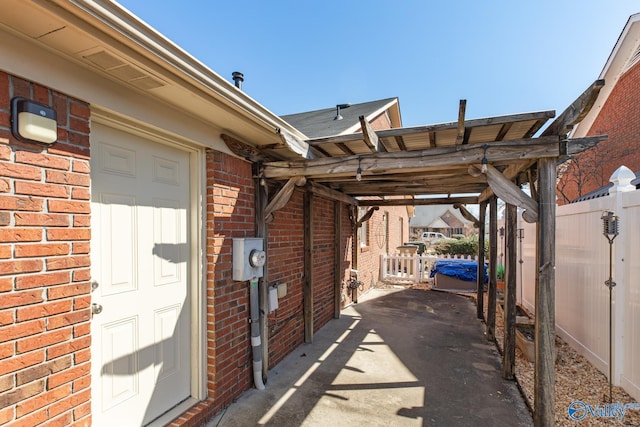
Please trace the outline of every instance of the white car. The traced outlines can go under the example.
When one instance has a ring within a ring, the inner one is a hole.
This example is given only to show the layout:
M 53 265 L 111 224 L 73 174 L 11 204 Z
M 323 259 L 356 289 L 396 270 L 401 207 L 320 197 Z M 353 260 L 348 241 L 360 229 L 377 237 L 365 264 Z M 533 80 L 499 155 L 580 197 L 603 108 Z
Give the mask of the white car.
M 423 241 L 429 244 L 433 244 L 439 242 L 443 240 L 454 240 L 447 237 L 443 234 L 439 232 L 423 232 L 421 237 Z

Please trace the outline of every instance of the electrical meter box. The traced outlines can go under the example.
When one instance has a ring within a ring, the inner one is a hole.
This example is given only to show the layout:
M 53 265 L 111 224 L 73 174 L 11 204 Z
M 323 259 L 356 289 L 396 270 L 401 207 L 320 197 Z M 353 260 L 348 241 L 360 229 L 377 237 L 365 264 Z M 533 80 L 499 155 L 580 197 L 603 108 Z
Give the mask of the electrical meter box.
M 236 281 L 246 281 L 255 278 L 263 277 L 263 270 L 266 259 L 266 254 L 264 250 L 264 240 L 261 238 L 233 238 L 233 264 L 232 279 Z

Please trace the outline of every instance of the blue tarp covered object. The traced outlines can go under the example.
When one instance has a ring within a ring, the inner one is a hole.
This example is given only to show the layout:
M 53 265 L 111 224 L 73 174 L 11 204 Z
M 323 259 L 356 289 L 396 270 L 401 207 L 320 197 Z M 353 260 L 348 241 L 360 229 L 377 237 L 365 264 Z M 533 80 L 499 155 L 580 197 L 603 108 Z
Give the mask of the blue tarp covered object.
M 435 262 L 435 264 L 430 273 L 430 277 L 432 278 L 437 274 L 441 274 L 464 281 L 477 282 L 477 262 L 473 260 L 449 259 L 447 260 L 439 260 Z M 488 282 L 487 266 L 485 263 L 484 268 L 484 283 Z

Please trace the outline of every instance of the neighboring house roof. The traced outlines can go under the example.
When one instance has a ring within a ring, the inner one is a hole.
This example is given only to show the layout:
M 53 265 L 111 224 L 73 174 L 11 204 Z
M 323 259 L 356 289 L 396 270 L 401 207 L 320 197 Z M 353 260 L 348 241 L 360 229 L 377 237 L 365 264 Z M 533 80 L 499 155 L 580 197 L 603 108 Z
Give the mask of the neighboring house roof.
M 634 65 L 640 61 L 640 13 L 630 16 L 609 57 L 598 79 L 605 79 L 605 86 L 600 90 L 597 100 L 590 111 L 581 122 L 576 125 L 570 134 L 570 138 L 578 138 L 586 136 L 589 131 L 620 77 Z
M 415 206 L 415 216 L 410 219 L 410 227 L 415 227 L 448 228 L 458 228 L 463 227 L 467 224 L 471 224 L 460 213 L 460 212 L 451 205 L 437 205 L 433 206 Z M 443 217 L 445 217 L 447 213 L 450 213 L 452 218 L 450 221 L 454 218 L 462 224 L 461 226 L 448 224 Z M 432 225 L 438 220 L 442 222 L 442 225 L 436 226 Z
M 440 218 L 436 218 L 428 227 L 430 228 L 437 229 L 443 229 L 450 228 L 450 226 Z
M 465 224 L 449 210 L 447 212 L 440 217 L 447 225 L 448 227 L 453 228 L 463 228 Z
M 337 120 L 337 106 L 325 109 L 281 116 L 281 118 L 310 138 L 313 138 L 353 133 L 359 130 L 361 126 L 358 117 L 363 116 L 369 121 L 387 110 L 391 110 L 389 114 L 392 127 L 401 127 L 398 98 L 388 98 L 379 100 L 356 104 L 353 104 L 345 108 L 340 108 L 340 112 L 341 120 Z

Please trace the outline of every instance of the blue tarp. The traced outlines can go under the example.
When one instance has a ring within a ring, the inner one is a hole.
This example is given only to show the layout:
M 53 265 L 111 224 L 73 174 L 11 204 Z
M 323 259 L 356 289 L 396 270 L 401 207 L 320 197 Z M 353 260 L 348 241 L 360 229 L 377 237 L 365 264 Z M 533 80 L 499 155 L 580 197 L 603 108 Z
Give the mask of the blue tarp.
M 439 260 L 435 262 L 435 264 L 430 273 L 430 277 L 432 278 L 437 274 L 441 274 L 465 281 L 477 282 L 477 262 L 474 260 L 469 260 L 452 259 L 448 260 Z M 488 282 L 487 266 L 485 263 L 484 268 L 484 283 Z

